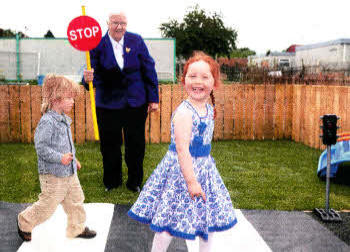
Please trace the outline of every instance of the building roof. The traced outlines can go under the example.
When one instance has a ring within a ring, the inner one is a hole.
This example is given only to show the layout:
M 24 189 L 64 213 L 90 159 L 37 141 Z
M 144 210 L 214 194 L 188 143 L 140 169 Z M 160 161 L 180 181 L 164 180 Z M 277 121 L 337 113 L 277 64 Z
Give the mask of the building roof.
M 286 51 L 289 52 L 294 52 L 295 54 L 296 47 L 300 46 L 302 45 L 293 44 L 289 46 Z
M 251 59 L 259 58 L 274 57 L 278 57 L 282 56 L 287 57 L 295 56 L 295 52 L 279 52 L 275 51 L 273 52 L 272 52 L 268 55 L 264 54 L 258 55 L 252 55 L 248 56 L 248 60 Z
M 272 52 L 267 56 L 295 56 L 295 52 Z
M 343 38 L 339 39 L 325 42 L 318 43 L 306 45 L 296 47 L 295 50 L 298 51 L 307 50 L 312 49 L 325 47 L 335 45 L 343 45 L 345 44 L 350 45 L 350 39 L 348 38 Z

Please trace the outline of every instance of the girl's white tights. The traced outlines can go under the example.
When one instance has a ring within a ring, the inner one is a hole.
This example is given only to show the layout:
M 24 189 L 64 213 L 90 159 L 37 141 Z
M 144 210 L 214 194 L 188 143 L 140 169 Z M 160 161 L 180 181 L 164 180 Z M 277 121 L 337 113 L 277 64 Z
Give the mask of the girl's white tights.
M 162 233 L 156 232 L 153 241 L 152 248 L 151 252 L 166 252 L 169 245 L 172 239 L 172 236 L 167 232 L 160 232 Z M 208 241 L 204 241 L 203 239 L 199 238 L 199 252 L 209 252 L 211 251 L 212 239 L 212 233 L 209 233 L 208 237 Z
M 169 245 L 172 239 L 172 237 L 169 233 L 164 231 L 165 232 L 156 232 L 153 241 L 152 248 L 151 252 L 166 252 Z
M 208 236 L 208 240 L 206 241 L 200 238 L 199 239 L 199 252 L 210 252 L 211 250 L 212 241 L 212 237 L 213 233 L 209 233 Z

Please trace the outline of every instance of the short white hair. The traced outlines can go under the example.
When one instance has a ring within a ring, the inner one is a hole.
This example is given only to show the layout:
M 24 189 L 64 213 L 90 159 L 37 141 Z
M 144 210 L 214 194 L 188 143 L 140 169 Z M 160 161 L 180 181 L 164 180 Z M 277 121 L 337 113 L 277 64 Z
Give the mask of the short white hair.
M 110 20 L 112 16 L 121 16 L 125 17 L 126 21 L 127 20 L 127 16 L 125 12 L 120 10 L 121 11 L 116 11 L 110 12 L 110 14 L 108 16 L 108 23 L 109 21 Z

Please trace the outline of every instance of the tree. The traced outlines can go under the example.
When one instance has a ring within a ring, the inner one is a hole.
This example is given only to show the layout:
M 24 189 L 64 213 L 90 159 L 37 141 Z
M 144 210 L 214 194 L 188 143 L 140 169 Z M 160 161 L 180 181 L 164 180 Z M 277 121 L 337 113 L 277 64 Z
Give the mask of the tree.
M 198 4 L 184 16 L 183 22 L 180 23 L 176 20 L 172 19 L 167 23 L 162 23 L 159 29 L 161 30 L 162 37 L 168 37 L 176 38 L 176 56 L 182 56 L 187 58 L 196 50 L 201 50 L 214 57 L 221 56 L 229 56 L 232 50 L 236 49 L 236 44 L 237 32 L 230 28 L 225 27 L 221 16 L 216 13 L 209 15 L 203 10 L 199 9 Z
M 53 34 L 49 29 L 46 34 L 45 33 L 44 38 L 55 38 Z
M 3 30 L 5 29 L 0 28 L 0 37 L 7 37 L 11 38 L 16 37 L 16 32 L 9 29 Z M 20 38 L 27 38 L 28 36 L 21 32 L 18 32 Z
M 251 50 L 250 49 L 245 47 L 246 48 L 241 48 L 235 49 L 230 53 L 230 57 L 233 58 L 246 58 L 251 55 L 256 55 L 256 52 Z

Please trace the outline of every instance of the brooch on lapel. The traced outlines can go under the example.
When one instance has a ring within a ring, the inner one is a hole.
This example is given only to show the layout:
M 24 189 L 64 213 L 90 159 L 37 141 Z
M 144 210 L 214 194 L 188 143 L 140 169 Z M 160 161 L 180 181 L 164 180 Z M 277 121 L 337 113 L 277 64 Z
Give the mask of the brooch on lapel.
M 126 48 L 126 53 L 129 53 L 131 49 L 127 47 Z

